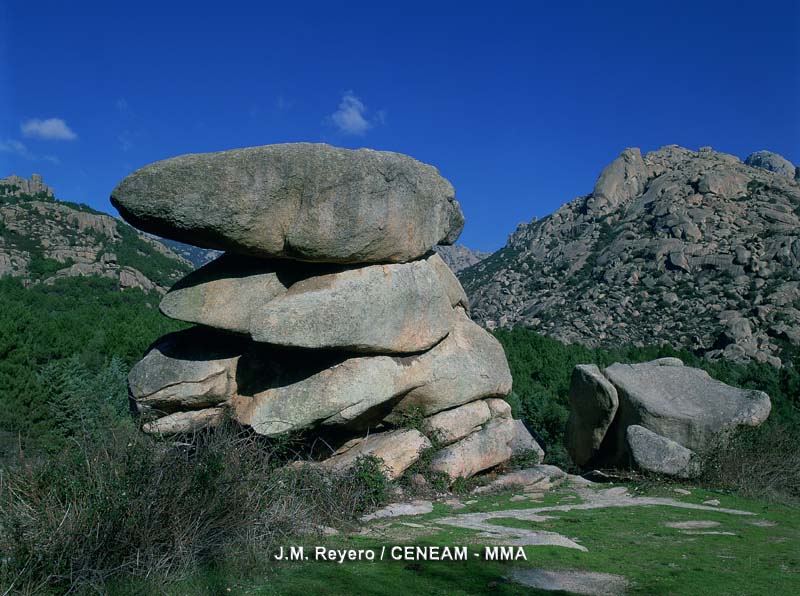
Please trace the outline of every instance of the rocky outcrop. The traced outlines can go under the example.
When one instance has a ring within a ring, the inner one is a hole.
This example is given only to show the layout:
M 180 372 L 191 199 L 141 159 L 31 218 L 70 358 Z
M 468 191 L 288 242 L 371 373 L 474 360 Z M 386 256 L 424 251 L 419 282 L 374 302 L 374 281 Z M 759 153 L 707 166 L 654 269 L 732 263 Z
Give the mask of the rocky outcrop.
M 776 161 L 759 161 L 759 167 L 741 162 L 737 157 L 702 147 L 698 152 L 670 145 L 642 156 L 637 149 L 627 150 L 603 171 L 592 193 L 569 202 L 548 217 L 518 226 L 503 249 L 459 274 L 471 300 L 470 315 L 487 328 L 524 326 L 568 343 L 602 346 L 669 344 L 705 354 L 712 359 L 723 358 L 737 362 L 756 361 L 781 366 L 781 341 L 800 344 L 800 185 L 786 167 L 775 173 Z
M 101 277 L 116 281 L 120 290 L 133 288 L 148 292 L 165 292 L 168 286 L 192 269 L 192 265 L 164 246 L 111 216 L 94 211 L 85 206 L 56 200 L 50 187 L 43 183 L 40 176 L 34 175 L 28 180 L 13 176 L 0 179 L 0 276 L 18 277 L 27 285 L 56 283 L 60 279 L 75 277 Z
M 324 444 L 342 445 L 319 465 L 338 471 L 367 455 L 381 459 L 391 479 L 400 475 L 433 445 L 445 446 L 436 456 L 438 469 L 454 478 L 472 475 L 523 451 L 542 452 L 524 425 L 512 419 L 510 407 L 502 398 L 511 392 L 511 375 L 500 342 L 468 318 L 466 294 L 454 274 L 429 246 L 460 230 L 461 216 L 450 186 L 434 169 L 404 156 L 302 144 L 177 158 L 149 166 L 125 179 L 113 194 L 125 215 L 153 230 L 165 230 L 182 240 L 225 247 L 232 250 L 176 283 L 163 298 L 160 309 L 169 317 L 199 325 L 157 341 L 129 375 L 129 391 L 135 407 L 147 419 L 142 430 L 155 434 L 176 434 L 216 425 L 226 417 L 268 438 L 296 432 L 325 438 Z M 418 417 L 428 437 L 405 426 Z M 298 226 L 285 227 L 285 217 L 298 219 Z M 186 197 L 199 197 L 194 205 Z
M 437 244 L 452 244 L 460 234 L 464 220 L 452 186 L 435 168 L 401 154 L 364 149 L 348 150 L 323 144 L 295 143 L 180 156 L 148 165 L 125 178 L 112 193 L 111 201 L 129 223 L 143 230 L 186 243 L 265 258 L 286 258 L 315 262 L 350 263 L 406 262 L 420 257 Z
M 751 153 L 747 156 L 744 163 L 750 166 L 761 168 L 791 179 L 796 178 L 797 168 L 791 162 L 780 155 L 766 150 L 762 150 Z
M 770 413 L 771 405 L 769 397 L 761 391 L 739 389 L 713 379 L 704 370 L 686 367 L 676 357 L 637 364 L 613 364 L 601 372 L 595 366 L 579 365 L 572 376 L 570 417 L 566 441 L 568 450 L 577 464 L 583 466 L 626 466 L 631 464 L 652 472 L 688 477 L 700 471 L 694 454 L 703 452 L 738 426 L 757 426 L 764 422 Z M 617 401 L 617 408 L 609 408 L 611 401 Z M 591 424 L 596 420 L 601 420 L 602 424 Z
M 48 199 L 54 196 L 53 189 L 44 183 L 41 175 L 33 173 L 29 179 L 22 178 L 16 175 L 12 175 L 4 178 L 0 178 L 0 196 L 22 197 L 27 196 L 31 198 Z
M 638 148 L 631 148 L 623 151 L 621 155 L 605 168 L 597 181 L 592 194 L 586 204 L 588 209 L 597 212 L 609 212 L 621 204 L 626 203 L 643 193 L 648 179 L 647 168 Z

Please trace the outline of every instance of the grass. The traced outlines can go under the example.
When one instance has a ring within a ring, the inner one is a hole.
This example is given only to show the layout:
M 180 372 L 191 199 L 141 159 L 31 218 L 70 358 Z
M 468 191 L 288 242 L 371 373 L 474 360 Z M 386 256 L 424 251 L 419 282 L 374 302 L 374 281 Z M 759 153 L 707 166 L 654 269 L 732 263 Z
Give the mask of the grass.
M 513 492 L 481 496 L 474 504 L 454 512 L 440 501 L 430 515 L 373 523 L 371 535 L 343 535 L 305 542 L 338 548 L 379 549 L 383 546 L 407 543 L 432 546 L 469 545 L 469 559 L 463 562 L 405 561 L 347 562 L 343 564 L 315 561 L 274 563 L 266 557 L 243 566 L 241 561 L 223 563 L 208 568 L 178 583 L 166 586 L 145 583 L 118 585 L 110 593 L 117 596 L 148 593 L 176 596 L 184 594 L 246 594 L 256 596 L 326 594 L 385 594 L 408 593 L 452 595 L 541 593 L 504 580 L 512 567 L 599 571 L 620 574 L 629 580 L 631 594 L 700 596 L 726 594 L 778 596 L 800 593 L 800 509 L 694 488 L 689 496 L 678 495 L 670 485 L 629 485 L 630 492 L 697 503 L 713 498 L 720 499 L 722 507 L 742 509 L 758 514 L 753 516 L 737 516 L 714 511 L 699 511 L 662 506 L 646 506 L 555 512 L 552 519 L 537 523 L 507 518 L 497 519 L 496 524 L 557 532 L 580 542 L 589 552 L 553 547 L 524 547 L 528 560 L 502 563 L 480 559 L 484 540 L 473 531 L 436 525 L 435 520 L 444 515 L 550 506 L 576 494 L 572 489 L 557 489 L 546 494 L 541 502 L 510 502 Z M 662 525 L 666 521 L 710 520 L 721 523 L 717 530 L 734 532 L 736 536 L 690 535 Z M 406 526 L 407 522 L 433 528 L 428 535 L 419 535 L 420 530 Z M 754 519 L 775 522 L 771 528 L 752 525 Z

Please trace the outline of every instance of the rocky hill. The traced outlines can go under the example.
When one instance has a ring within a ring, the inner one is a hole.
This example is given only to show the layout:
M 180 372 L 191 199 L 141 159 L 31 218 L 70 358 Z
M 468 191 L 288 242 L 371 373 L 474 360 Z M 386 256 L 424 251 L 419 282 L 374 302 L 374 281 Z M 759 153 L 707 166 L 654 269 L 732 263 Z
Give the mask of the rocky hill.
M 639 149 L 627 149 L 603 171 L 591 193 L 567 203 L 551 215 L 519 226 L 503 249 L 459 274 L 471 300 L 472 316 L 489 328 L 523 325 L 566 342 L 578 342 L 589 346 L 630 344 L 636 346 L 664 343 L 735 361 L 767 361 L 779 367 L 781 346 L 800 343 L 800 186 L 791 162 L 767 152 L 757 152 L 743 163 L 738 157 L 703 148 L 696 152 L 673 145 L 642 155 Z
M 19 277 L 29 284 L 43 283 L 48 284 L 59 278 L 82 276 L 98 276 L 118 280 L 120 288 L 134 287 L 147 291 L 164 291 L 193 267 L 192 263 L 152 237 L 143 234 L 112 216 L 98 212 L 84 205 L 55 200 L 52 189 L 42 182 L 41 177 L 35 174 L 28 180 L 15 176 L 0 179 L 0 277 L 7 276 Z
M 180 242 L 156 236 L 151 237 L 162 243 L 173 252 L 188 261 L 196 268 L 202 267 L 223 254 L 222 251 L 197 247 Z
M 446 263 L 450 269 L 456 273 L 471 266 L 476 264 L 490 256 L 490 253 L 473 250 L 463 245 L 457 244 L 458 245 L 440 246 L 436 246 L 434 249 Z

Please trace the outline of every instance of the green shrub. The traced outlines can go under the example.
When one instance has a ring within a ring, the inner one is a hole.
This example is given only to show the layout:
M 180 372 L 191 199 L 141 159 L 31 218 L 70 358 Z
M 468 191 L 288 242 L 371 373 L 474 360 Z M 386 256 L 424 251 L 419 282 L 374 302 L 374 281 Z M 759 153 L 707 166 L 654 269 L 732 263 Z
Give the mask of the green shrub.
M 22 593 L 102 593 L 106 581 L 121 575 L 179 577 L 202 563 L 247 555 L 324 526 L 352 526 L 359 516 L 386 501 L 388 484 L 376 458 L 363 458 L 343 474 L 327 474 L 309 466 L 276 466 L 271 442 L 230 424 L 214 431 L 203 431 L 180 445 L 155 442 L 132 429 L 119 429 L 92 441 L 90 433 L 80 433 L 71 444 L 44 464 L 25 462 L 0 470 L 0 551 L 5 554 L 0 565 L 0 584 Z
M 338 479 L 339 483 L 356 487 L 358 492 L 358 498 L 354 499 L 354 511 L 360 515 L 388 503 L 390 494 L 390 483 L 387 477 L 385 465 L 382 460 L 373 456 L 360 456 L 354 464 L 345 471 L 342 477 Z
M 414 406 L 405 411 L 400 414 L 400 420 L 398 424 L 399 427 L 416 430 L 423 433 L 423 426 L 425 415 L 420 407 Z
M 407 469 L 401 478 L 401 482 L 409 493 L 445 492 L 451 484 L 451 479 L 446 473 L 432 469 L 432 462 L 436 454 L 441 447 L 437 444 L 422 451 L 418 460 Z M 418 487 L 411 480 L 417 473 L 424 478 L 426 482 L 427 487 Z
M 161 316 L 157 309 L 158 296 L 132 289 L 119 291 L 114 280 L 95 277 L 60 279 L 51 286 L 37 285 L 26 289 L 18 279 L 0 279 L 0 422 L 0 428 L 21 435 L 23 441 L 53 451 L 59 450 L 73 431 L 61 425 L 67 422 L 60 404 L 67 399 L 78 404 L 85 400 L 82 416 L 97 411 L 104 427 L 111 422 L 106 414 L 114 410 L 128 421 L 125 378 L 130 366 L 140 358 L 148 345 L 161 335 L 186 326 Z
M 800 427 L 776 423 L 767 423 L 758 428 L 742 427 L 730 434 L 721 435 L 713 445 L 701 455 L 703 474 L 701 482 L 714 488 L 731 490 L 742 496 L 760 498 L 793 504 L 800 504 Z

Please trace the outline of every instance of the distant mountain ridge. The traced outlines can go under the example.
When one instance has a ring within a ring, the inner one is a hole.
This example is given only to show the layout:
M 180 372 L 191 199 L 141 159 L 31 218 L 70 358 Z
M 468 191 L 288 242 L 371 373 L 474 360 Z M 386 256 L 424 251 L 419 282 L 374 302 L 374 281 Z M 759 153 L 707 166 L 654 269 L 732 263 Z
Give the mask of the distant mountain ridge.
M 435 247 L 434 251 L 438 253 L 452 271 L 457 272 L 476 264 L 488 257 L 491 253 L 473 250 L 463 245 L 458 244 L 454 245 L 440 245 Z
M 43 182 L 41 176 L 34 174 L 29 180 L 13 175 L 0 180 L 0 277 L 9 276 L 20 278 L 27 284 L 52 283 L 58 278 L 97 276 L 117 280 L 120 288 L 138 288 L 146 292 L 155 291 L 161 293 L 193 268 L 192 263 L 152 237 L 146 236 L 120 220 L 80 204 L 55 200 L 53 190 Z
M 566 342 L 596 346 L 668 344 L 735 361 L 767 361 L 779 367 L 782 344 L 800 345 L 800 187 L 793 164 L 774 154 L 747 159 L 756 165 L 746 165 L 737 157 L 705 148 L 695 151 L 672 145 L 642 156 L 639 149 L 627 149 L 602 172 L 592 193 L 569 202 L 548 217 L 518 226 L 503 249 L 458 275 L 471 298 L 472 316 L 490 328 L 523 325 Z

